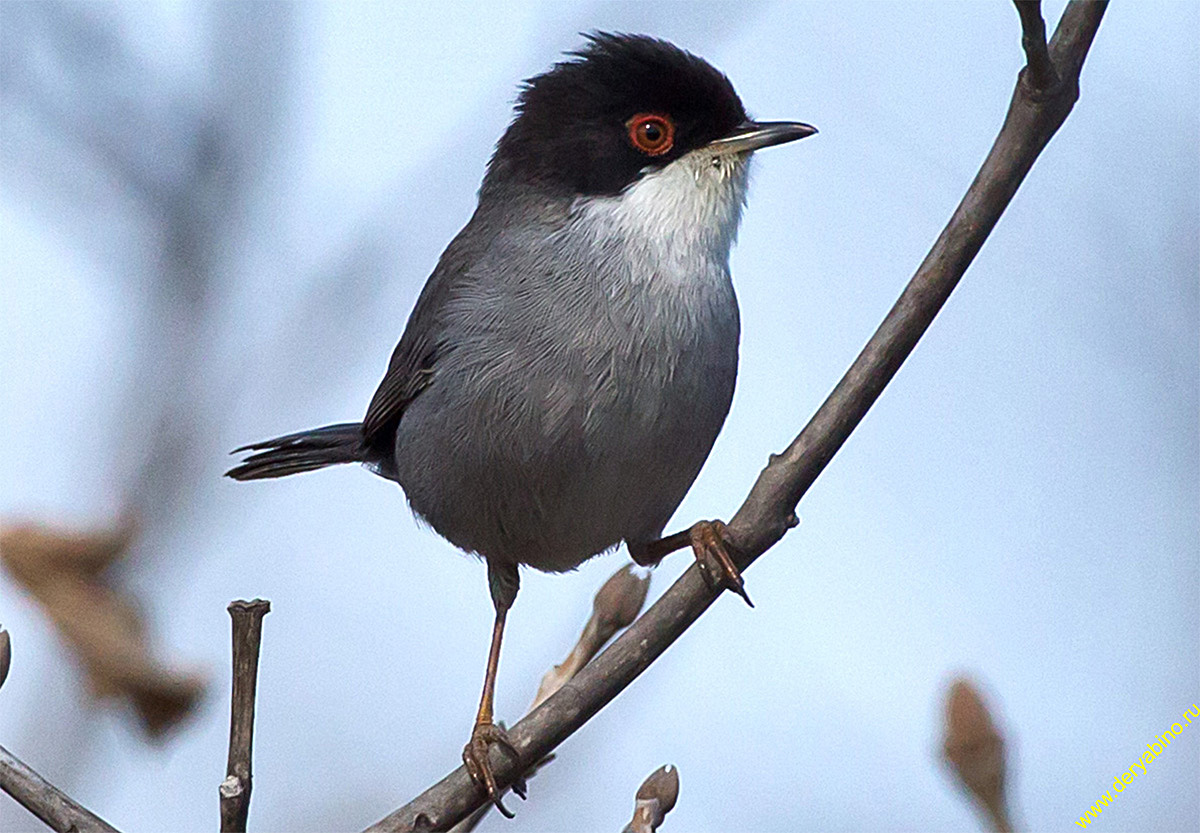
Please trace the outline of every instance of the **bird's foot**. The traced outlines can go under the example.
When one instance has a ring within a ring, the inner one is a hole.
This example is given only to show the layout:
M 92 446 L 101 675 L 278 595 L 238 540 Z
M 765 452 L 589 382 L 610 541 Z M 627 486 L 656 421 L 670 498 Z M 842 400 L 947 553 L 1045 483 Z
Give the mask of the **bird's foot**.
M 470 740 L 463 750 L 463 761 L 472 780 L 487 793 L 487 797 L 506 818 L 514 818 L 514 814 L 504 806 L 501 799 L 502 793 L 498 787 L 489 760 L 489 749 L 492 744 L 497 745 L 519 763 L 520 757 L 503 727 L 490 722 L 475 724 Z M 521 798 L 525 800 L 526 795 L 524 779 L 519 779 L 511 785 L 511 789 Z
M 743 577 L 731 557 L 724 539 L 726 525 L 718 520 L 697 522 L 687 532 L 692 549 L 701 572 L 710 587 L 717 589 L 728 589 L 740 596 L 749 606 L 753 605 L 744 587 Z

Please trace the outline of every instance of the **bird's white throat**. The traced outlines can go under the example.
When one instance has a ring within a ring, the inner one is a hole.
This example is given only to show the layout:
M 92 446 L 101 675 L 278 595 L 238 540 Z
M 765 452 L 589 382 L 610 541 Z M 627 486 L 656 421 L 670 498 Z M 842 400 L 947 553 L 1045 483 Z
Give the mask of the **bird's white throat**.
M 621 240 L 627 253 L 661 280 L 681 279 L 717 268 L 727 272 L 729 254 L 736 237 L 746 196 L 750 156 L 746 154 L 723 154 L 701 147 L 657 170 L 650 171 L 615 196 L 581 198 L 576 207 L 580 224 L 593 233 Z M 640 267 L 634 271 L 649 274 Z

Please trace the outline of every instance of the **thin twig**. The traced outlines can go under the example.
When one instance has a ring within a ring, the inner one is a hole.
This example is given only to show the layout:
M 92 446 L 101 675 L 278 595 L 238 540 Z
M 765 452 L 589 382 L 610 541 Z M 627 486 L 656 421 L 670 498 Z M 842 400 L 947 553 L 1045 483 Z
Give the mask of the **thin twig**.
M 728 537 L 742 570 L 779 540 L 792 525 L 795 507 L 901 366 L 955 287 L 1047 142 L 1066 118 L 1078 96 L 1078 77 L 1107 3 L 1073 0 L 1065 11 L 1048 50 L 1062 80 L 1057 90 L 1029 90 L 1030 84 L 1017 84 L 1003 127 L 974 182 L 903 294 L 836 388 L 787 450 L 770 461 L 728 526 Z M 508 732 L 523 761 L 540 760 L 622 691 L 715 601 L 715 595 L 693 564 L 638 621 L 562 689 Z M 367 829 L 376 833 L 449 828 L 486 799 L 461 766 L 410 802 Z M 506 784 L 519 775 L 522 765 L 497 752 L 491 760 L 498 782 Z
M 1045 24 L 1040 9 L 1040 0 L 1014 0 L 1022 25 L 1022 46 L 1026 55 L 1028 76 L 1025 80 L 1031 85 L 1031 92 L 1040 95 L 1054 91 L 1060 82 L 1059 76 L 1051 59 L 1047 48 Z
M 117 833 L 116 829 L 94 814 L 74 801 L 35 772 L 0 745 L 0 788 L 56 833 Z
M 269 601 L 257 599 L 251 601 L 234 601 L 228 607 L 232 622 L 233 668 L 233 683 L 231 701 L 231 722 L 227 774 L 219 789 L 221 826 L 222 833 L 245 833 L 252 785 L 252 747 L 258 662 L 261 639 L 262 619 L 271 610 Z

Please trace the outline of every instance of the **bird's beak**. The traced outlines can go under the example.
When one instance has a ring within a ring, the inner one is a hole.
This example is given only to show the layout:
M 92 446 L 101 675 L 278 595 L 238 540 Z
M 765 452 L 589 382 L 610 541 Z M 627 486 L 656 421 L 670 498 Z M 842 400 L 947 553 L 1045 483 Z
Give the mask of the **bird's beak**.
M 797 122 L 759 122 L 747 120 L 738 126 L 726 136 L 710 142 L 706 147 L 721 153 L 731 153 L 748 152 L 801 139 L 817 133 L 817 129 L 810 125 Z

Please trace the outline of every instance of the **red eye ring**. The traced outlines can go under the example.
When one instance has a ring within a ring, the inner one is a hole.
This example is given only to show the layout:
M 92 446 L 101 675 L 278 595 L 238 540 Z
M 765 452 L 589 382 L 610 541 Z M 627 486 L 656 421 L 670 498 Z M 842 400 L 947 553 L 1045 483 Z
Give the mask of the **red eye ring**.
M 646 155 L 655 156 L 663 155 L 671 150 L 674 144 L 675 124 L 668 116 L 651 113 L 643 113 L 632 116 L 626 123 L 630 142 L 638 150 Z

